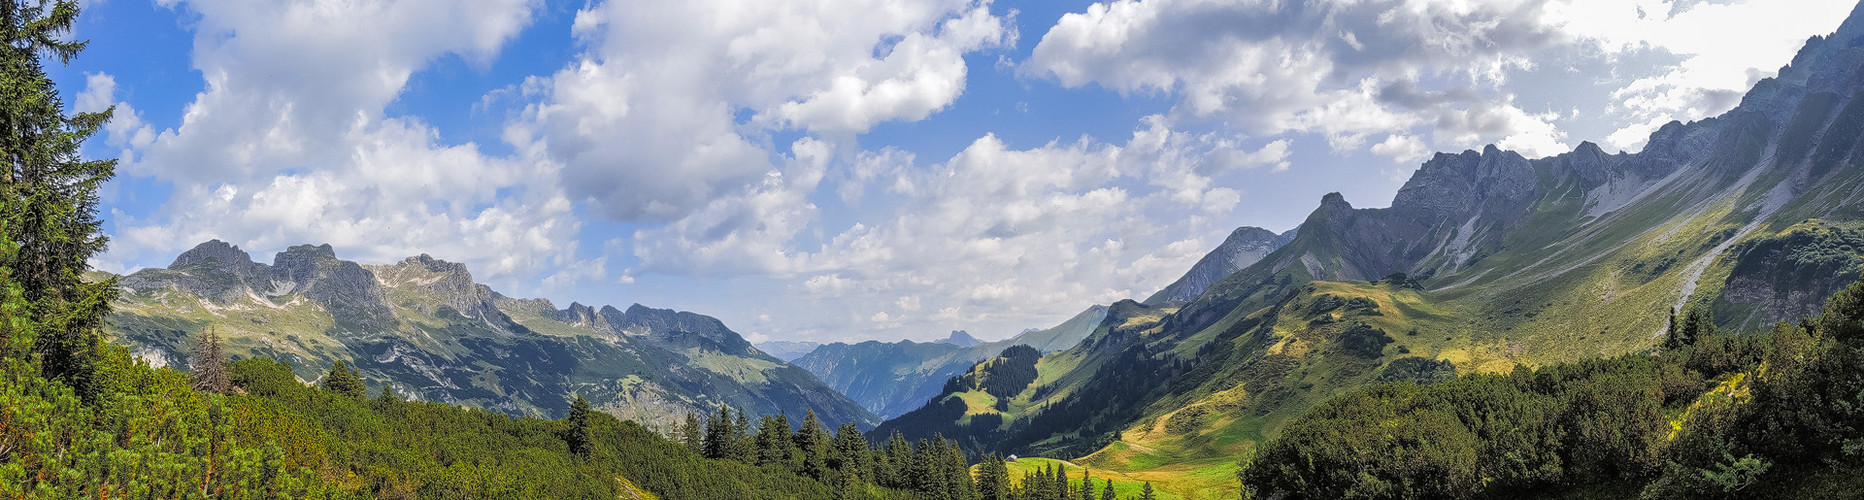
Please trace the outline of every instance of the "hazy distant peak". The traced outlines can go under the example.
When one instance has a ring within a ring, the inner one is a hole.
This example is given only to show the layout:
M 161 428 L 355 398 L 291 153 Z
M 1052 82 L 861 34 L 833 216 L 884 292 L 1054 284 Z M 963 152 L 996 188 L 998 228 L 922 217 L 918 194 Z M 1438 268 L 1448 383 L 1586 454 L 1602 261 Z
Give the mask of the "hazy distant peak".
M 972 347 L 982 343 L 982 341 L 969 334 L 966 330 L 953 330 L 947 338 L 934 342 L 953 345 L 961 347 Z

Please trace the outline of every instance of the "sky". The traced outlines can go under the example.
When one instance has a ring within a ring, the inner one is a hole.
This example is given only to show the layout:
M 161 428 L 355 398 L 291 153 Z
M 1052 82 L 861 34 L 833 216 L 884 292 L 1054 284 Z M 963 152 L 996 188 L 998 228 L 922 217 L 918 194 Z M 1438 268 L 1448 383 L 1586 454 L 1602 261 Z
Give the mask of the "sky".
M 120 159 L 101 208 L 111 246 L 91 264 L 118 274 L 168 265 L 178 253 L 214 238 L 238 245 L 263 263 L 290 245 L 329 243 L 343 259 L 388 264 L 419 253 L 468 264 L 476 279 L 509 296 L 687 310 L 715 316 L 752 341 L 932 340 L 961 328 L 988 340 L 1055 325 L 1089 306 L 1145 297 L 1177 278 L 1237 226 L 1291 230 L 1331 191 L 1359 207 L 1385 207 L 1410 173 L 1433 154 L 1495 145 L 1533 157 L 1556 155 L 1589 140 L 1611 151 L 1637 151 L 1657 126 L 1725 113 L 1755 81 L 1774 75 L 1811 36 L 1831 33 L 1856 5 L 1845 0 L 1120 0 L 1111 2 L 946 0 L 87 0 L 74 34 L 91 45 L 68 65 L 50 65 L 72 111 L 114 110 L 114 120 L 85 146 L 89 157 Z

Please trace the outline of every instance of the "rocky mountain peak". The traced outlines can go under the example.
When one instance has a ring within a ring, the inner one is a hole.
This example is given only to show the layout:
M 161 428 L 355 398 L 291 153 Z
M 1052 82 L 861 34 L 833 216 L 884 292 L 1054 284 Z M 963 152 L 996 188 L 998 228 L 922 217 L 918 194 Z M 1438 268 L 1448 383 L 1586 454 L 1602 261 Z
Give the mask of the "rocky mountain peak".
M 250 254 L 233 245 L 217 239 L 214 239 L 200 244 L 178 256 L 167 268 L 176 269 L 183 267 L 202 265 L 235 266 L 241 267 L 254 263 Z
M 1480 154 L 1472 150 L 1457 154 L 1439 153 L 1422 165 L 1399 191 L 1393 201 L 1392 208 L 1397 211 L 1406 212 L 1421 221 L 1461 221 L 1481 213 L 1493 215 L 1509 212 L 1525 205 L 1538 197 L 1536 174 L 1527 159 L 1511 151 L 1503 151 L 1490 144 Z
M 1146 300 L 1146 304 L 1187 301 L 1202 293 L 1215 282 L 1253 264 L 1292 240 L 1296 232 L 1292 231 L 1279 235 L 1266 229 L 1250 226 L 1244 226 L 1233 230 L 1223 243 L 1199 260 L 1187 273 Z M 1338 203 L 1345 204 L 1344 198 L 1340 196 Z
M 618 332 L 645 337 L 677 346 L 710 348 L 728 354 L 757 357 L 768 357 L 715 318 L 690 312 L 650 308 L 637 303 L 632 305 L 624 312 L 609 306 L 603 307 L 599 314 Z
M 937 341 L 939 343 L 954 345 L 960 347 L 972 347 L 982 343 L 982 341 L 969 334 L 966 330 L 953 330 L 947 338 Z

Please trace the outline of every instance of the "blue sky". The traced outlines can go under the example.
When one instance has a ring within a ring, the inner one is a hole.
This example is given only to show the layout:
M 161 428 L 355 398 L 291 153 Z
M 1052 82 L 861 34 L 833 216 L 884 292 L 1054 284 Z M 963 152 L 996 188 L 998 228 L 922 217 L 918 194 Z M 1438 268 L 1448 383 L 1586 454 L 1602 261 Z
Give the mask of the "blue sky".
M 112 125 L 87 145 L 89 155 L 122 159 L 104 205 L 112 248 L 92 264 L 115 273 L 167 265 L 179 252 L 212 238 L 235 243 L 263 261 L 291 244 L 331 243 L 342 258 L 383 264 L 421 253 L 469 264 L 477 279 L 508 295 L 621 306 L 633 303 L 712 314 L 756 340 L 935 339 L 956 328 L 991 339 L 1054 324 L 1091 305 L 1146 296 L 1174 279 L 1238 225 L 1291 229 L 1332 190 L 1361 207 L 1385 206 L 1412 170 L 1434 151 L 1454 152 L 1494 144 L 1534 157 L 1561 153 L 1585 141 L 1634 152 L 1657 125 L 1724 113 L 1754 81 L 1773 75 L 1808 37 L 1828 33 L 1855 7 L 1844 0 L 1474 0 L 994 2 L 968 0 L 770 1 L 335 0 L 88 0 L 75 35 L 92 43 L 72 64 L 52 70 L 74 110 L 117 109 Z

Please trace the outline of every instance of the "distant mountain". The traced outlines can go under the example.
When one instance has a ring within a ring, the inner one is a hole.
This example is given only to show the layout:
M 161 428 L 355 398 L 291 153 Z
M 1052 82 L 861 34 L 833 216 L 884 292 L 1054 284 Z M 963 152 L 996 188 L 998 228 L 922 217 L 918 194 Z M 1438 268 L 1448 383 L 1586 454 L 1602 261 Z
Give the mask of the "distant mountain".
M 923 406 L 875 429 L 954 438 L 978 451 L 1080 457 L 1084 465 L 1123 471 L 1188 463 L 1223 463 L 1326 397 L 1383 380 L 1430 382 L 1457 373 L 1508 373 L 1518 364 L 1537 366 L 1645 351 L 1658 344 L 1672 309 L 1709 308 L 1720 327 L 1749 331 L 1819 310 L 1820 300 L 1864 271 L 1864 18 L 1856 11 L 1833 37 L 1813 37 L 1779 76 L 1759 81 L 1736 108 L 1718 117 L 1660 127 L 1640 152 L 1611 154 L 1588 142 L 1565 154 L 1536 159 L 1496 148 L 1435 155 L 1417 170 L 1386 208 L 1358 209 L 1337 193 L 1325 195 L 1290 240 L 1254 263 L 1221 278 L 1190 299 L 1117 303 L 1077 346 L 1045 355 L 1034 365 L 1039 375 L 1018 391 L 998 387 L 989 399 L 965 383 L 947 387 Z M 1226 477 L 1227 469 L 1171 470 L 1177 477 Z
M 257 263 L 237 247 L 215 239 L 182 254 L 166 269 L 144 269 L 120 279 L 122 294 L 109 321 L 114 339 L 155 364 L 185 365 L 195 338 L 208 327 L 218 330 L 233 357 L 265 356 L 289 363 L 300 378 L 314 380 L 339 358 L 358 368 L 371 387 L 388 384 L 404 395 L 522 415 L 553 417 L 563 415 L 573 394 L 581 394 L 602 411 L 662 428 L 691 412 L 710 414 L 724 403 L 758 415 L 813 410 L 826 422 L 871 425 L 876 418 L 805 371 L 764 354 L 713 317 L 634 305 L 625 310 L 574 303 L 560 310 L 545 299 L 511 299 L 475 282 L 465 266 L 422 255 L 387 265 L 363 265 L 338 259 L 330 245 L 299 245 L 276 255 L 272 265 Z
M 963 330 L 955 330 L 945 339 L 939 340 L 934 342 L 968 348 L 976 346 L 982 343 L 982 341 L 972 336 L 967 332 Z
M 1174 282 L 1145 300 L 1146 304 L 1156 305 L 1161 303 L 1189 301 L 1205 291 L 1213 283 L 1255 263 L 1294 239 L 1299 229 L 1292 229 L 1278 235 L 1265 229 L 1245 226 L 1235 229 L 1223 243 L 1200 259 L 1187 273 Z
M 792 362 L 814 374 L 830 386 L 882 418 L 898 415 L 919 407 L 939 393 L 946 380 L 962 374 L 974 364 L 994 356 L 1012 345 L 1027 345 L 1042 352 L 1066 349 L 1087 335 L 1106 313 L 1106 306 L 1093 306 L 1053 328 L 1029 331 L 1006 340 L 980 343 L 965 347 L 943 342 L 919 343 L 908 341 L 889 343 L 871 341 L 855 344 L 835 343 L 827 344 Z M 976 340 L 965 333 L 961 337 Z M 964 332 L 954 332 L 954 338 Z
M 756 344 L 755 345 L 758 349 L 772 356 L 785 362 L 792 362 L 798 358 L 818 348 L 821 344 L 807 341 L 770 341 Z

